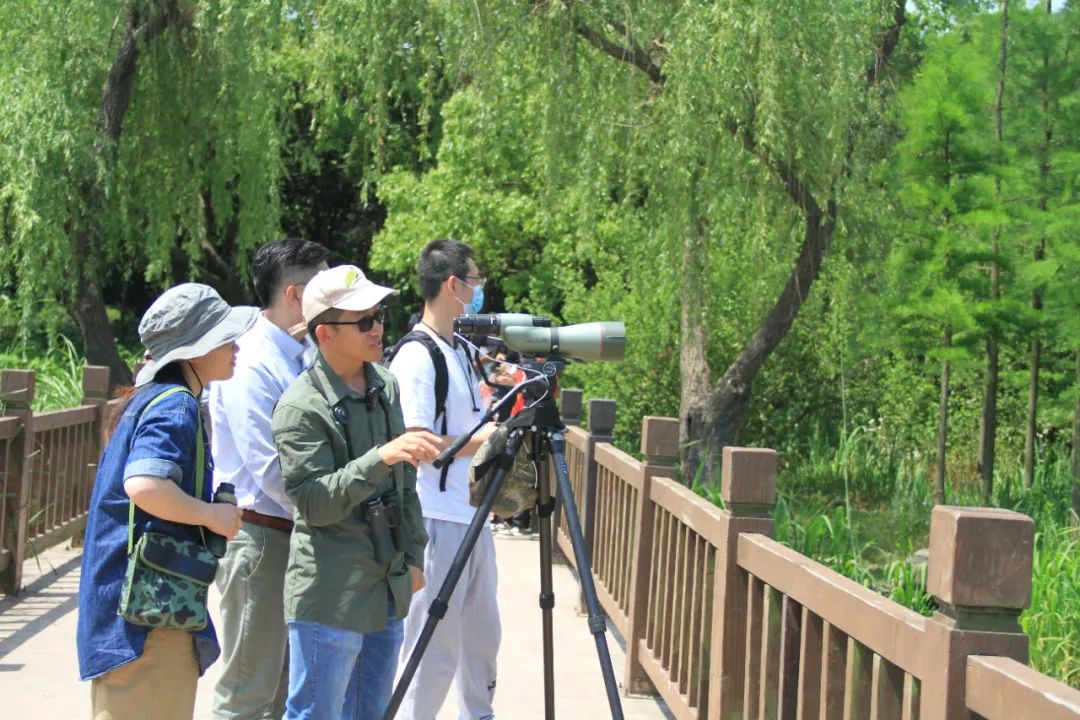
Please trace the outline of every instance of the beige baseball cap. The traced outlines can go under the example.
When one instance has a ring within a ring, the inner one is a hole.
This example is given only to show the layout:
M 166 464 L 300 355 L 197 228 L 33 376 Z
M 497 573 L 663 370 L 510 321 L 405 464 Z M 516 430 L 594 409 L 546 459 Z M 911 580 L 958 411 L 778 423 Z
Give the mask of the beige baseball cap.
M 308 323 L 325 311 L 332 308 L 348 311 L 363 311 L 373 308 L 389 295 L 397 294 L 396 290 L 378 285 L 368 279 L 358 267 L 351 265 L 340 265 L 318 272 L 306 285 L 302 298 L 302 310 L 304 321 Z

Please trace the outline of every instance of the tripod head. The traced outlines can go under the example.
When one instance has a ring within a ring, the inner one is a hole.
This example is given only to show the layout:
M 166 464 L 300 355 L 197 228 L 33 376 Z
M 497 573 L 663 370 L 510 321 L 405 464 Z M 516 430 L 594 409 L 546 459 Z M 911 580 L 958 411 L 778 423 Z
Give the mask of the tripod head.
M 548 383 L 546 387 L 534 386 L 522 389 L 526 400 L 526 408 L 506 422 L 513 428 L 517 427 L 542 431 L 564 430 L 565 426 L 562 421 L 558 406 L 555 401 L 559 377 L 567 364 L 567 360 L 560 358 L 523 361 L 521 366 L 546 378 Z
M 434 467 L 440 469 L 463 448 L 476 433 L 505 407 L 511 407 L 518 394 L 524 394 L 528 404 L 518 415 L 507 421 L 511 428 L 518 428 L 547 431 L 561 431 L 565 429 L 555 399 L 559 376 L 568 362 L 562 358 L 527 360 L 521 363 L 522 367 L 533 373 L 531 377 L 515 386 L 483 415 L 477 423 L 466 433 L 460 436 L 433 461 Z

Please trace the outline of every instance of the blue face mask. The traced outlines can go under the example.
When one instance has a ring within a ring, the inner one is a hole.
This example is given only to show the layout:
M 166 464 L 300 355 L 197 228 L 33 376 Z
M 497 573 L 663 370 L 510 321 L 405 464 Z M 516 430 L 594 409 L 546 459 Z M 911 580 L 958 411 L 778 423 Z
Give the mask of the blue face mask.
M 484 290 L 483 286 L 469 286 L 473 291 L 472 301 L 465 306 L 465 314 L 479 314 L 483 308 L 484 294 Z

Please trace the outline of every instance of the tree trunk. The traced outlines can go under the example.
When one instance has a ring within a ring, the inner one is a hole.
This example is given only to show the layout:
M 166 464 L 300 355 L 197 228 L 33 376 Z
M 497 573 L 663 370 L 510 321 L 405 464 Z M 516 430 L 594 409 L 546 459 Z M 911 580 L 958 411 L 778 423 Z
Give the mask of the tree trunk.
M 998 390 L 999 368 L 999 352 L 997 338 L 992 336 L 986 342 L 987 365 L 981 425 L 981 433 L 978 462 L 978 469 L 981 476 L 983 501 L 984 505 L 990 505 L 992 497 L 996 449 L 996 437 L 997 415 L 996 403 Z M 996 265 L 992 272 L 992 288 L 996 291 L 997 283 L 997 270 Z M 996 297 L 996 293 L 992 290 L 992 297 Z
M 1034 473 L 1035 436 L 1037 425 L 1037 417 L 1041 352 L 1041 341 L 1037 330 L 1029 342 L 1031 362 L 1029 372 L 1029 390 L 1025 431 L 1025 448 L 1023 482 L 1023 488 L 1028 489 L 1033 484 Z M 1048 49 L 1043 55 L 1043 70 L 1040 90 L 1042 98 L 1041 106 L 1044 125 L 1044 141 L 1040 149 L 1040 191 L 1039 208 L 1044 214 L 1048 209 L 1047 193 L 1047 181 L 1050 169 L 1049 155 L 1053 132 L 1049 111 L 1049 88 L 1048 83 L 1050 58 Z M 1041 262 L 1045 256 L 1045 238 L 1040 238 L 1035 247 L 1033 254 L 1034 262 Z M 1037 286 L 1032 290 L 1032 308 L 1038 311 L 1042 308 L 1041 288 Z M 1052 13 L 1052 2 L 1048 0 L 1046 7 L 1048 13 Z
M 989 505 L 992 499 L 996 448 L 997 411 L 996 407 L 999 370 L 998 340 L 996 323 L 992 320 L 987 341 L 987 366 L 981 422 L 978 468 L 982 481 L 983 503 Z M 1008 15 L 1009 0 L 1001 0 L 1002 15 L 999 58 L 999 73 L 994 106 L 995 138 L 999 151 L 1003 146 L 1003 134 L 1002 106 L 1005 88 L 1007 59 Z M 1000 297 L 1000 270 L 998 262 L 1000 228 L 994 227 L 991 240 L 990 285 L 990 299 L 992 304 L 996 304 Z M 998 174 L 995 178 L 995 201 L 1001 205 L 1001 178 Z
M 691 218 L 684 237 L 681 268 L 682 278 L 680 289 L 680 326 L 681 334 L 680 357 L 680 434 L 682 482 L 690 486 L 700 479 L 706 483 L 720 482 L 716 471 L 721 459 L 710 455 L 715 451 L 704 439 L 713 423 L 710 406 L 711 384 L 711 370 L 707 359 L 708 337 L 705 322 L 707 311 L 706 303 L 707 249 L 706 230 L 703 219 L 698 216 L 696 204 L 693 200 L 697 193 L 696 177 L 690 182 Z
M 803 244 L 793 270 L 777 301 L 731 365 L 708 393 L 707 399 L 702 405 L 708 415 L 697 421 L 694 439 L 698 440 L 705 458 L 707 478 L 717 476 L 724 446 L 733 444 L 746 419 L 752 398 L 752 383 L 766 360 L 787 334 L 820 271 L 835 226 L 837 207 L 831 199 L 823 212 L 810 197 L 806 202 L 810 210 L 806 215 Z
M 950 363 L 946 358 L 942 364 L 942 370 L 940 382 L 939 421 L 937 440 L 937 448 L 934 495 L 935 504 L 945 504 L 947 499 L 946 490 L 946 457 L 948 426 L 948 402 L 950 391 Z M 944 346 L 947 350 L 951 347 L 952 337 L 951 329 L 947 329 L 944 336 Z
M 1041 344 L 1038 338 L 1033 338 L 1030 343 L 1031 358 L 1030 363 L 1029 388 L 1025 435 L 1025 450 L 1023 480 L 1023 486 L 1026 490 L 1031 488 L 1034 477 L 1034 467 L 1035 441 L 1039 384 Z M 1040 307 L 1033 302 L 1033 306 Z
M 79 183 L 78 188 L 85 214 L 77 219 L 70 231 L 73 256 L 74 282 L 66 305 L 81 333 L 88 362 L 109 366 L 112 385 L 129 384 L 132 378 L 130 371 L 120 357 L 107 314 L 100 283 L 100 274 L 105 265 L 100 249 L 101 222 L 98 215 L 106 209 L 105 178 L 96 178 Z M 134 84 L 140 47 L 150 42 L 180 17 L 175 2 L 166 2 L 159 11 L 148 19 L 144 19 L 140 11 L 141 4 L 133 2 L 127 8 L 123 35 L 103 88 L 97 123 L 98 137 L 94 148 L 107 176 L 115 166 L 116 152 Z
M 1073 478 L 1072 497 L 1072 504 L 1074 512 L 1080 519 L 1080 394 L 1078 394 L 1074 414 L 1072 445 L 1072 474 Z M 1080 351 L 1076 351 L 1076 383 L 1078 391 L 1080 391 Z
M 131 370 L 119 354 L 115 338 L 106 313 L 106 307 L 99 288 L 96 283 L 85 283 L 83 292 L 73 299 L 67 307 L 84 340 L 84 347 L 88 364 L 108 366 L 110 370 L 110 381 L 113 386 L 131 384 L 132 380 Z

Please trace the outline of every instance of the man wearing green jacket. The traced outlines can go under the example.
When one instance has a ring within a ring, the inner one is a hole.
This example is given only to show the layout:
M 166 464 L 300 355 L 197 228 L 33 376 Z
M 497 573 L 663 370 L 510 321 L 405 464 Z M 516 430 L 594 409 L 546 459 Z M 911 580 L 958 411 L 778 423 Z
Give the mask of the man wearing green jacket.
M 372 283 L 356 266 L 338 266 L 318 273 L 305 287 L 302 303 L 304 319 L 319 350 L 314 362 L 282 396 L 273 414 L 272 433 L 279 454 L 286 492 L 296 506 L 285 580 L 285 613 L 289 629 L 290 659 L 286 720 L 305 718 L 381 718 L 389 698 L 402 636 L 402 622 L 413 594 L 423 586 L 423 550 L 427 540 L 415 487 L 417 463 L 430 462 L 438 452 L 438 438 L 425 431 L 405 432 L 395 377 L 377 363 L 382 358 L 382 300 L 395 291 Z

